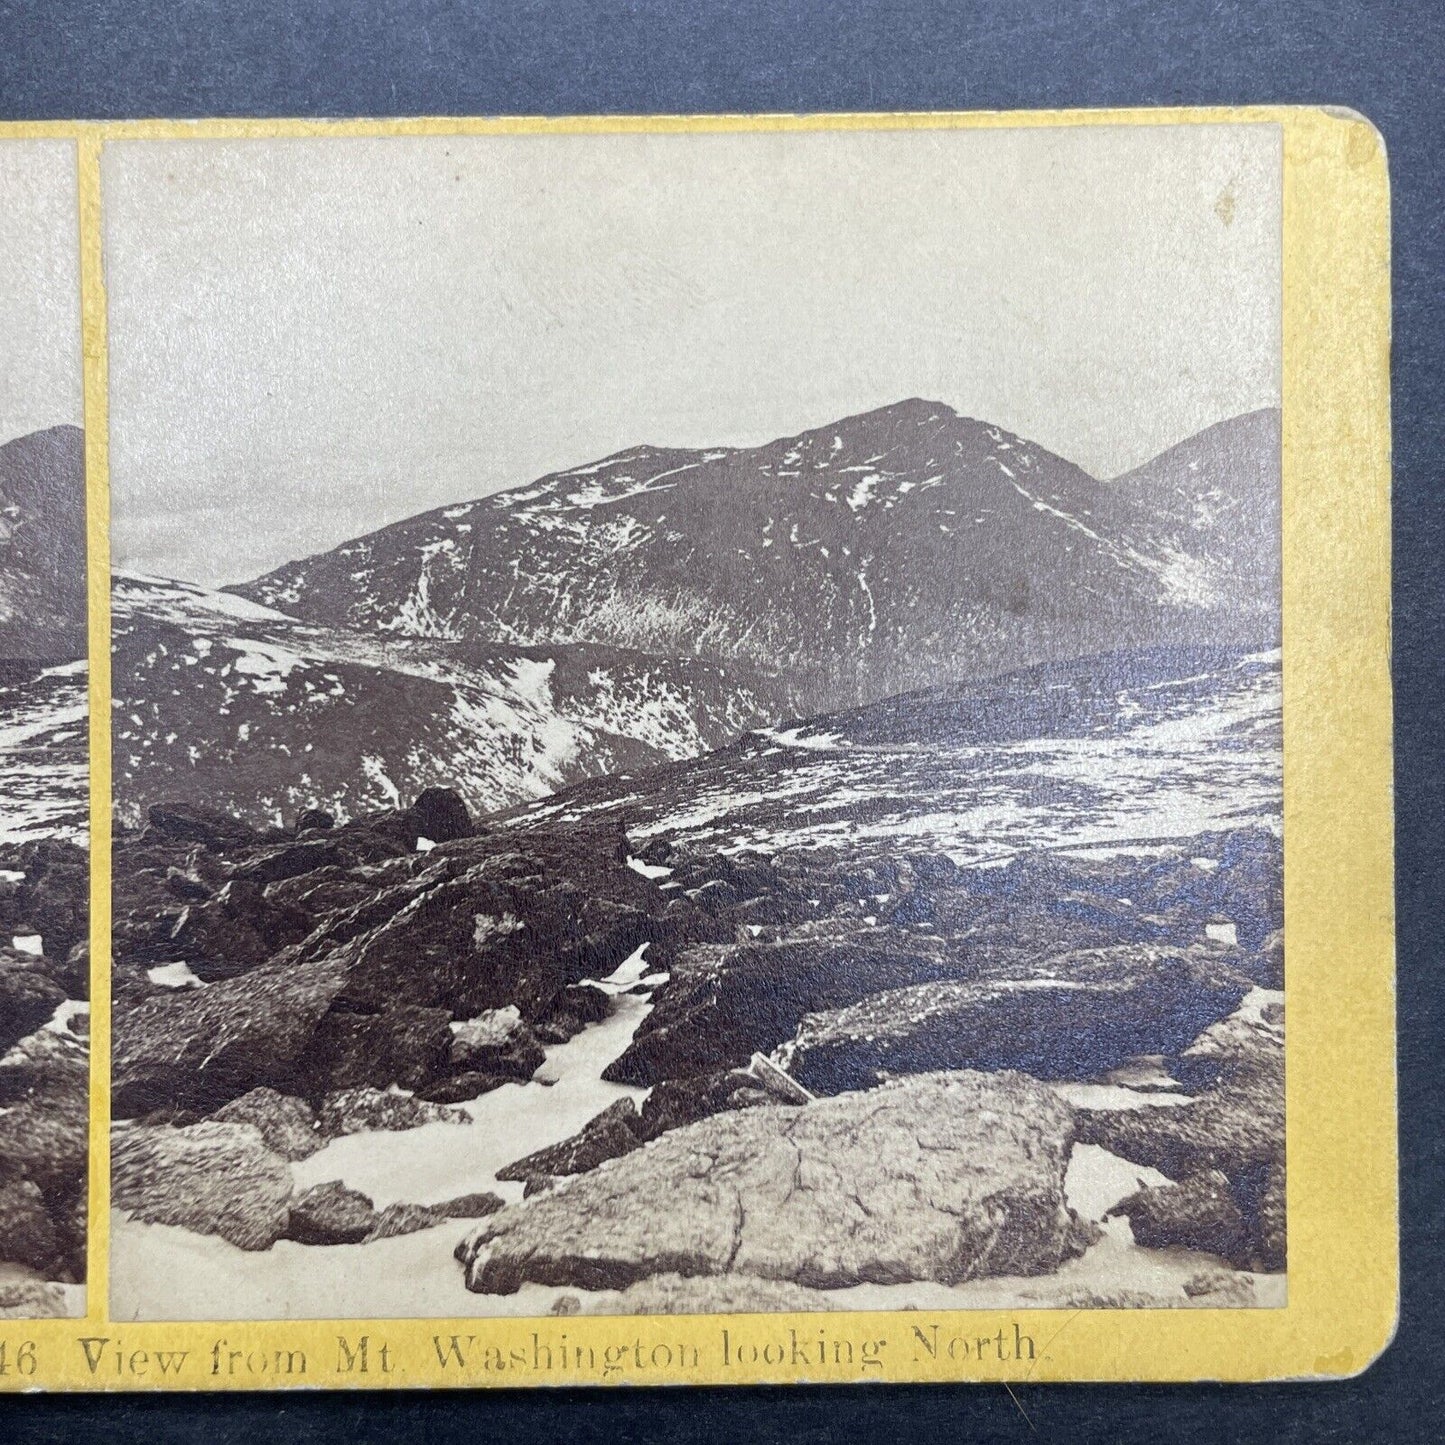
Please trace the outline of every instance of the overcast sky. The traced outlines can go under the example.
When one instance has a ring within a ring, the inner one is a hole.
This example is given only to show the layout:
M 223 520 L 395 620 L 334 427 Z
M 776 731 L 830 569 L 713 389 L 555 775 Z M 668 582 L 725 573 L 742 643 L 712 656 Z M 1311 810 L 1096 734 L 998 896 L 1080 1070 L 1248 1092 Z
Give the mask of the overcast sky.
M 82 421 L 78 206 L 75 144 L 70 141 L 29 141 L 0 139 L 0 444 L 42 428 Z
M 209 582 L 236 581 L 429 507 L 495 491 L 639 443 L 753 445 L 908 396 L 927 396 L 1025 435 L 1103 476 L 1117 474 L 1218 419 L 1279 402 L 1281 144 L 1277 127 L 1194 126 L 949 131 L 126 143 L 105 150 L 106 271 L 110 308 L 113 540 L 118 565 Z

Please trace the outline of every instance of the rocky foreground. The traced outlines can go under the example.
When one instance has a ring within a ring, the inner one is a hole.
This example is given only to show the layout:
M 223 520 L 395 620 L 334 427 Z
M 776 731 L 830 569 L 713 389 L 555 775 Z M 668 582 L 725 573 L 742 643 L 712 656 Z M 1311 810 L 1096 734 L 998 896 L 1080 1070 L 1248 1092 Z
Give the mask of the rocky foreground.
M 0 852 L 0 1044 L 0 1316 L 32 1317 L 70 1312 L 66 1287 L 84 1281 L 89 1098 L 88 1023 L 88 860 L 83 848 L 63 840 L 47 839 L 7 845 Z
M 1248 1302 L 1228 1281 L 1283 1269 L 1282 859 L 1278 836 L 1263 826 L 1217 829 L 1130 852 L 1019 852 L 1005 862 L 963 868 L 947 854 L 898 842 L 726 851 L 682 828 L 633 836 L 626 812 L 548 810 L 478 825 L 455 794 L 434 788 L 410 807 L 341 823 L 313 811 L 287 829 L 258 830 L 195 806 L 152 806 L 144 828 L 118 830 L 115 849 L 115 1204 L 132 1219 L 218 1237 L 245 1251 L 367 1243 L 434 1228 L 458 1256 L 468 1289 L 497 1297 L 535 1286 L 616 1292 L 615 1309 L 828 1308 L 833 1291 L 913 1282 L 954 1288 L 979 1279 L 1051 1276 L 1126 1226 L 1139 1246 L 1201 1255 L 1200 1303 Z M 625 1093 L 575 1135 L 519 1158 L 455 1200 L 377 1205 L 339 1179 L 298 1184 L 299 1162 L 347 1136 L 452 1124 L 471 1131 L 478 1099 L 534 1075 L 551 1048 L 602 1022 L 635 990 L 652 1003 L 604 1075 Z M 1114 1161 L 1135 1183 L 1087 1217 L 1069 1199 L 1083 1159 Z M 1123 1289 L 1095 1303 L 1171 1303 Z M 461 1241 L 442 1225 L 473 1220 Z

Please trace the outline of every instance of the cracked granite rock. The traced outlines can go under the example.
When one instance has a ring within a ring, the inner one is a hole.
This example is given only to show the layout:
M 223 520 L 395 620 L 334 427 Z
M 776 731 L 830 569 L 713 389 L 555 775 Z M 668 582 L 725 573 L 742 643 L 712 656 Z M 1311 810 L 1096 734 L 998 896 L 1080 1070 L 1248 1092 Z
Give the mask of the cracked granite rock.
M 513 1294 L 525 1283 L 616 1290 L 656 1275 L 757 1277 L 819 1289 L 925 1280 L 953 1283 L 981 1276 L 1043 1274 L 1084 1250 L 1093 1235 L 1064 1204 L 1064 1173 L 1074 1133 L 1074 1112 L 1039 1082 L 1020 1074 L 959 1072 L 922 1075 L 871 1091 L 837 1096 L 802 1107 L 764 1106 L 717 1115 L 677 1130 L 485 1221 L 457 1249 L 470 1290 Z

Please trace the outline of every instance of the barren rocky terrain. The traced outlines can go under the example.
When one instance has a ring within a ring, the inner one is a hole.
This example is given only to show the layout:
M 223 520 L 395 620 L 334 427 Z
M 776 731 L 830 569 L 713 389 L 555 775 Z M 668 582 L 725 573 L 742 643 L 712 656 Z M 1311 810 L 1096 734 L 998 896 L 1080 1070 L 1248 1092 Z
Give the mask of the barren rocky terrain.
M 81 432 L 62 426 L 0 446 L 0 1318 L 75 1314 L 83 1305 L 89 1104 L 88 773 L 84 483 Z
M 403 1313 L 563 1309 L 834 1307 L 934 1299 L 1171 1305 L 1274 1302 L 1283 1259 L 1282 916 L 1276 656 L 1198 649 L 1082 660 L 754 733 L 712 754 L 478 819 L 447 789 L 342 824 L 318 812 L 266 830 L 198 805 L 159 806 L 116 838 L 115 1170 L 122 1311 L 211 1314 L 259 1294 L 300 1316 L 360 1310 L 371 1286 Z M 165 1304 L 154 1285 L 184 1263 L 194 1282 Z M 413 1290 L 375 1276 L 400 1265 Z

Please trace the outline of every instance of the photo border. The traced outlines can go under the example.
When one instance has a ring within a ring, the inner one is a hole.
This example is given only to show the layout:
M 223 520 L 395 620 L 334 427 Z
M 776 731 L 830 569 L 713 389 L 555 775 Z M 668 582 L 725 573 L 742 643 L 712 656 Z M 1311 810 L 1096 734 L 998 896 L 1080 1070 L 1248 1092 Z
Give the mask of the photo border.
M 79 147 L 90 607 L 93 1066 L 88 1303 L 85 1320 L 0 1321 L 0 1338 L 36 1341 L 36 1375 L 0 1377 L 0 1388 L 240 1389 L 291 1386 L 397 1387 L 885 1381 L 1236 1381 L 1353 1376 L 1389 1344 L 1398 1316 L 1398 1270 L 1389 521 L 1389 197 L 1383 140 L 1368 120 L 1347 110 L 1271 106 L 1011 112 L 459 119 L 134 121 L 0 124 L 0 138 L 72 138 Z M 105 306 L 99 182 L 100 152 L 109 140 L 940 129 L 1270 123 L 1283 129 L 1283 329 L 1282 424 L 1288 1302 L 1282 1309 L 920 1311 L 513 1319 L 139 1323 L 112 1321 L 108 1312 L 110 793 L 109 565 Z M 438 1363 L 432 1336 L 474 1335 L 477 1350 L 526 1351 L 533 1331 L 598 1351 L 626 1342 L 698 1345 L 703 1364 L 692 1370 L 447 1370 Z M 821 1327 L 831 1339 L 887 1339 L 883 1369 L 722 1363 L 721 1331 L 757 1342 L 816 1337 Z M 970 1342 L 1016 1326 L 1037 1341 L 1037 1359 L 1007 1363 L 919 1351 L 913 1331 L 939 1325 L 939 1337 Z M 306 1353 L 307 1373 L 247 1372 L 244 1365 Z M 241 1355 L 243 1373 L 210 1372 L 215 1342 Z M 187 1364 L 161 1375 L 158 1352 L 186 1350 Z

